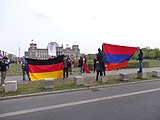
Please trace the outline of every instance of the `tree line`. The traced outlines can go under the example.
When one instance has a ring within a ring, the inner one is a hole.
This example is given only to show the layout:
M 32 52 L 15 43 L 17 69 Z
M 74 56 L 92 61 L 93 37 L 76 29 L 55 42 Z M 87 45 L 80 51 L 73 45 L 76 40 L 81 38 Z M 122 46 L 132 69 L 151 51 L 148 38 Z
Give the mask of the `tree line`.
M 160 52 L 159 48 L 156 48 L 152 49 L 149 47 L 144 47 L 146 48 L 142 48 L 144 59 L 153 59 L 160 60 Z M 86 54 L 88 55 L 83 54 L 80 56 L 86 56 L 88 60 L 93 60 L 96 56 L 96 54 Z M 136 60 L 138 57 L 138 50 L 137 50 L 134 55 L 133 55 L 131 59 Z

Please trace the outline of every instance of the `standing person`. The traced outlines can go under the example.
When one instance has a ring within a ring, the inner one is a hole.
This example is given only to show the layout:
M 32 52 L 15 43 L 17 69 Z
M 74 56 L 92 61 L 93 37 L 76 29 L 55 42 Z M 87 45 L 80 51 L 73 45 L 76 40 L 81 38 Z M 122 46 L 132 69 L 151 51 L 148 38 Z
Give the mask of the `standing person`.
M 72 73 L 72 61 L 69 55 L 67 55 L 68 65 L 68 71 L 71 75 Z
M 102 71 L 104 70 L 104 57 L 102 52 L 100 48 L 98 48 L 98 52 L 97 57 L 98 64 L 100 75 L 101 77 L 103 75 Z M 97 79 L 96 79 L 97 81 L 99 80 Z M 98 73 L 98 75 L 99 75 L 99 74 Z M 98 77 L 97 76 L 97 78 L 98 78 Z
M 80 59 L 78 61 L 78 67 L 80 67 L 80 71 L 79 74 L 82 75 L 83 75 L 84 68 L 83 65 L 83 58 L 81 56 Z
M 95 74 L 96 68 L 97 64 L 96 66 L 97 58 L 96 56 L 93 60 L 94 70 L 93 71 Z
M 23 59 L 21 63 L 22 64 L 22 68 L 23 80 L 24 82 L 26 80 L 25 75 L 26 73 L 27 75 L 29 80 L 30 80 L 28 66 L 28 64 L 24 56 Z
M 142 73 L 142 67 L 143 57 L 143 53 L 142 49 L 139 49 L 138 59 L 137 59 L 139 62 L 139 71 L 138 72 Z
M 96 75 L 96 81 L 98 81 L 99 73 L 101 72 L 100 65 L 98 60 L 96 60 L 96 69 L 95 67 Z M 102 76 L 102 75 L 101 74 L 101 76 Z
M 103 51 L 102 50 L 103 56 L 103 71 L 102 69 L 104 76 L 106 75 L 105 70 L 106 72 L 105 60 L 106 60 L 106 56 L 105 56 Z
M 86 66 L 87 60 L 86 56 L 84 56 L 83 59 L 83 68 Z M 85 71 L 85 69 L 83 69 L 83 74 Z
M 71 67 L 70 74 L 73 74 L 73 70 L 74 66 L 75 58 L 72 53 L 70 56 Z
M 7 72 L 9 70 L 9 66 L 10 62 L 8 58 L 5 62 L 7 66 Z
M 5 80 L 7 73 L 7 66 L 6 62 L 8 58 L 7 57 L 3 57 L 2 61 L 0 61 L 0 65 L 1 75 L 1 85 L 4 86 Z
M 68 78 L 68 59 L 65 55 L 63 60 L 64 62 L 63 77 L 64 78 Z

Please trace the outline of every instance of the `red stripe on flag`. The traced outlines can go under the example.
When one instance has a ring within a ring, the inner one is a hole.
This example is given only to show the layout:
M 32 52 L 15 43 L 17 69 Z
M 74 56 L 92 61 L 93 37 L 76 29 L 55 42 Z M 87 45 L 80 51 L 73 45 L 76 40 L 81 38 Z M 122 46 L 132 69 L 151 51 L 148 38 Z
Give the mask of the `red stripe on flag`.
M 29 64 L 28 67 L 29 65 L 29 72 L 32 73 L 38 73 L 47 72 L 51 72 L 56 71 L 63 70 L 64 63 L 62 62 L 58 63 L 49 65 L 33 65 Z
M 130 55 L 131 55 L 135 53 L 136 51 L 137 49 L 138 51 L 138 47 L 134 47 L 124 46 L 116 45 L 103 43 L 103 49 L 104 53 L 111 54 L 120 54 L 127 55 L 125 54 Z

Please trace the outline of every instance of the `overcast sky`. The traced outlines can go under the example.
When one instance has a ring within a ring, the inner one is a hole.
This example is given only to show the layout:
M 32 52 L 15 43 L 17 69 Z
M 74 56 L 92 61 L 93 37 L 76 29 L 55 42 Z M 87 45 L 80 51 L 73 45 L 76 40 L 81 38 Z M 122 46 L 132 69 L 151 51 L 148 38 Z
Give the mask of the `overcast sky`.
M 62 43 L 65 48 L 67 43 L 70 47 L 74 44 L 78 44 L 82 53 L 88 54 L 89 53 L 97 53 L 97 49 L 101 47 L 102 43 L 106 43 L 129 46 L 138 47 L 142 48 L 148 46 L 152 48 L 160 48 L 160 0 L 0 0 L 0 49 L 13 54 L 19 55 L 18 50 L 20 46 L 20 54 L 22 57 L 24 55 L 24 51 L 27 51 L 30 43 L 33 38 L 36 43 L 38 48 L 47 48 L 48 42 L 57 42 L 61 47 Z

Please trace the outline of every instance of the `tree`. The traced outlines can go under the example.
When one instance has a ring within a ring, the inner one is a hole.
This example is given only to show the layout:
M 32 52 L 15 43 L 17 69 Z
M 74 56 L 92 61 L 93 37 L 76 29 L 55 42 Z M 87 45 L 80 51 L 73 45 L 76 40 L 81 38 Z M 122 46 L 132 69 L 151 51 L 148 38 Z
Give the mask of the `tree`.
M 150 51 L 149 54 L 149 59 L 155 59 L 156 55 L 155 51 Z

